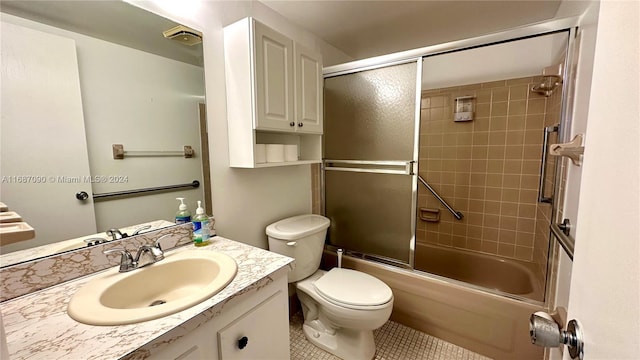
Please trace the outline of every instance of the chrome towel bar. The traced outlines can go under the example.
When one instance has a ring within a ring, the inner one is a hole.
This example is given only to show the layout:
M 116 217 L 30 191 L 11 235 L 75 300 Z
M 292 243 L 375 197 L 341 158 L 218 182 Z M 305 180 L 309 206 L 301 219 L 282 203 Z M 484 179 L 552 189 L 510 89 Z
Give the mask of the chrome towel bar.
M 136 151 L 124 150 L 124 146 L 121 144 L 112 144 L 112 149 L 113 159 L 123 159 L 126 157 L 168 157 L 175 156 L 187 158 L 191 158 L 194 156 L 195 152 L 191 146 L 187 145 L 184 146 L 182 151 Z
M 562 224 L 552 223 L 550 226 L 551 231 L 558 241 L 559 243 L 571 260 L 573 260 L 575 241 L 573 238 L 568 235 L 566 235 L 562 227 L 566 228 L 566 223 Z

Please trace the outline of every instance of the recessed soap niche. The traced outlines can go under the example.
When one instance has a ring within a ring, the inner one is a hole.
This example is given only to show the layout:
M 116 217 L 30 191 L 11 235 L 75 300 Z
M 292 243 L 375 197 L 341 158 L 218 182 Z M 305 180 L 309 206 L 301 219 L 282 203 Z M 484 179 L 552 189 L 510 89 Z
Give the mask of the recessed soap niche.
M 463 96 L 455 98 L 454 103 L 454 110 L 454 121 L 459 122 L 472 121 L 474 117 L 475 105 L 475 96 Z

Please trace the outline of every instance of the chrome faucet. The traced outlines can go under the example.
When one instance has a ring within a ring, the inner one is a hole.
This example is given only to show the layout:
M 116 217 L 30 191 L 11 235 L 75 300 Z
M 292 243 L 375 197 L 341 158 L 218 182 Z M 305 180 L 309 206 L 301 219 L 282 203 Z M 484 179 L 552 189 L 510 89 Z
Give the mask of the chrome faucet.
M 134 261 L 137 265 L 137 269 L 154 263 L 160 261 L 164 259 L 164 254 L 160 247 L 157 241 L 155 245 L 144 245 L 139 248 Z M 144 263 L 141 263 L 141 259 L 144 254 L 149 254 L 144 258 L 150 259 Z
M 120 265 L 119 272 L 124 273 L 133 270 L 137 268 L 137 264 L 134 260 L 130 252 L 122 248 L 113 249 L 102 251 L 106 255 L 113 253 L 120 253 L 121 255 Z
M 149 225 L 146 225 L 141 227 L 137 229 L 130 235 L 126 233 L 122 233 L 119 229 L 115 228 L 110 229 L 105 232 L 107 236 L 110 236 L 112 241 L 120 239 L 138 235 L 142 230 L 146 230 L 151 228 L 153 226 Z
M 110 229 L 105 232 L 107 236 L 110 236 L 112 241 L 115 240 L 121 239 L 125 237 L 120 231 L 119 229 L 113 228 L 111 229 Z
M 113 253 L 120 253 L 121 255 L 119 273 L 127 272 L 153 264 L 164 259 L 164 253 L 161 248 L 160 241 L 166 235 L 157 239 L 153 245 L 142 245 L 138 250 L 134 259 L 130 252 L 122 248 L 118 248 L 102 251 L 105 255 Z M 145 263 L 140 261 L 144 254 L 149 254 L 143 258 L 148 259 Z

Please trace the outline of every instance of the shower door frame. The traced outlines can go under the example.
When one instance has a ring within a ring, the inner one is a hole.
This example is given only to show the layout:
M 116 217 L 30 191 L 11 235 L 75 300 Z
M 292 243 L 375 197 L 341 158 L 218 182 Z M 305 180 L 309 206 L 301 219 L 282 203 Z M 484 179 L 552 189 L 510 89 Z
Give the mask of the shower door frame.
M 422 60 L 427 57 L 514 41 L 566 31 L 568 35 L 563 73 L 561 113 L 558 136 L 558 141 L 563 141 L 570 133 L 572 118 L 572 105 L 569 101 L 574 91 L 572 80 L 575 72 L 573 68 L 576 35 L 580 17 L 567 17 L 482 36 L 434 45 L 425 47 L 346 63 L 323 68 L 323 79 L 417 61 L 419 65 L 416 89 L 416 130 L 414 144 L 416 161 L 413 171 L 418 175 L 417 160 L 419 144 L 420 105 L 422 86 Z M 544 301 L 539 301 L 495 290 L 417 270 L 414 267 L 416 221 L 413 215 L 412 226 L 413 226 L 410 248 L 410 260 L 408 264 L 396 260 L 363 253 L 354 252 L 346 250 L 347 254 L 363 259 L 372 260 L 417 272 L 449 282 L 537 305 L 543 305 L 549 301 L 549 295 L 556 280 L 550 276 L 553 268 L 553 260 L 558 256 L 556 244 L 558 240 L 549 229 L 549 248 L 547 264 L 547 273 L 545 281 Z M 556 161 L 555 176 L 551 218 L 553 222 L 559 210 L 557 201 L 555 197 L 558 193 L 561 172 L 560 161 Z M 325 215 L 325 194 L 324 161 L 321 166 L 320 178 L 321 184 L 321 211 Z M 415 215 L 417 204 L 417 175 L 413 185 L 414 199 L 412 203 L 412 211 Z M 327 248 L 332 249 L 336 247 L 326 244 Z
M 324 75 L 323 79 L 339 76 L 352 74 L 365 71 L 405 64 L 416 63 L 416 91 L 414 119 L 414 128 L 413 151 L 409 168 L 409 176 L 412 176 L 411 187 L 412 198 L 411 203 L 411 213 L 415 214 L 417 209 L 418 175 L 418 161 L 419 151 L 420 107 L 422 84 L 422 74 L 423 70 L 422 61 L 423 57 L 414 57 L 363 69 L 357 69 L 329 75 Z M 416 233 L 416 217 L 412 215 L 409 244 L 409 252 L 408 263 L 392 258 L 353 251 L 354 250 L 344 249 L 347 254 L 365 259 L 370 259 L 407 269 L 414 270 Z M 321 165 L 321 208 L 322 214 L 326 216 L 325 175 L 326 168 L 325 163 L 326 159 L 323 158 Z M 378 161 L 379 165 L 384 165 L 385 161 Z M 336 246 L 326 245 L 333 248 Z

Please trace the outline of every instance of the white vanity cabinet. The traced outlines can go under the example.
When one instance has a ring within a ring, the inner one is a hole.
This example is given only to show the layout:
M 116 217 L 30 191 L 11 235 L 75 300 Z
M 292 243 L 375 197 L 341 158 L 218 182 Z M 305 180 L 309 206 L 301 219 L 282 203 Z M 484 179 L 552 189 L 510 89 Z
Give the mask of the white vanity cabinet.
M 221 313 L 192 331 L 163 347 L 158 347 L 158 351 L 152 351 L 150 359 L 211 360 L 250 359 L 289 359 L 289 335 L 288 312 L 287 279 L 286 275 L 262 288 L 255 293 L 242 295 L 226 304 Z
M 322 70 L 322 63 L 320 54 L 301 45 L 252 18 L 245 18 L 224 28 L 225 67 L 230 166 L 246 168 L 289 165 L 321 162 L 321 137 L 323 129 Z M 255 144 L 298 144 L 299 154 L 299 161 L 275 163 L 261 163 L 256 160 Z

